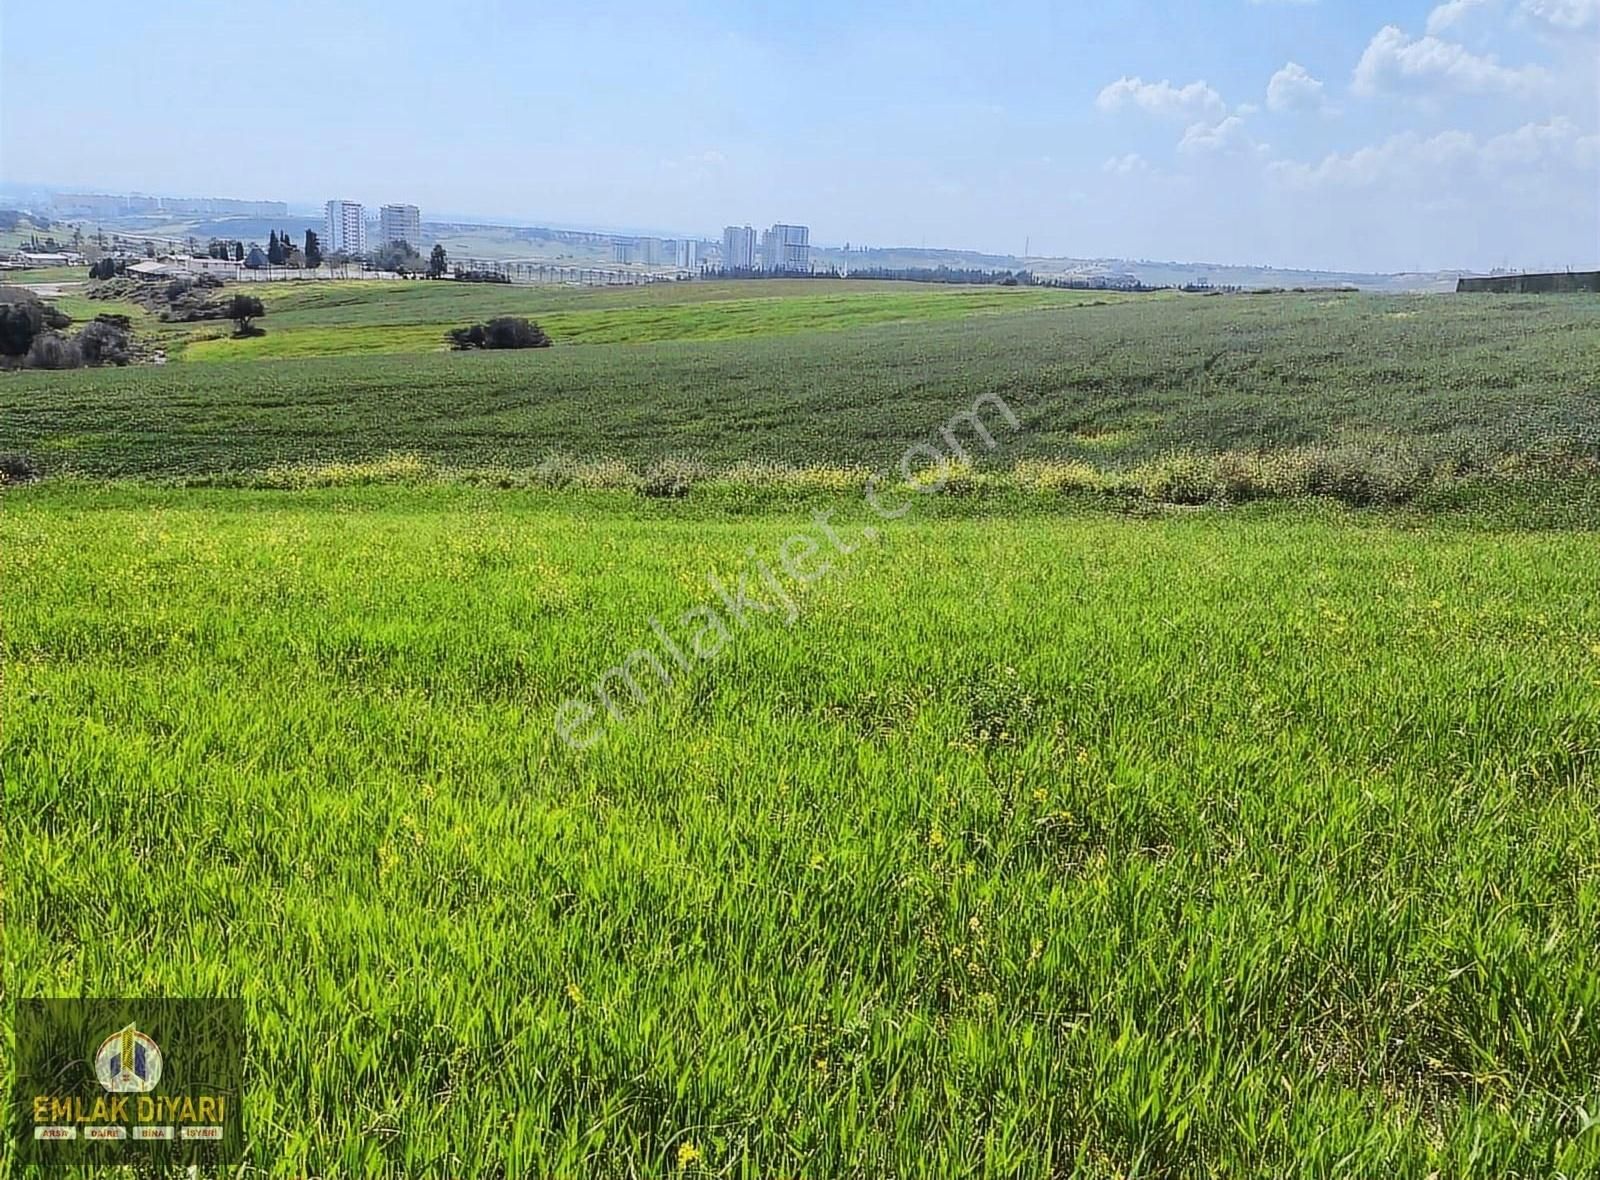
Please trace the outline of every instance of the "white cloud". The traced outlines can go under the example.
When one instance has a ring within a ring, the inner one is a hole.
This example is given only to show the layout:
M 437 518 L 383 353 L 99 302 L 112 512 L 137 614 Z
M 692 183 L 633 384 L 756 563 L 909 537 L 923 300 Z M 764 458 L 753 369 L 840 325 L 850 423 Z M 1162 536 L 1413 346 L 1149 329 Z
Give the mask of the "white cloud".
M 1273 75 L 1269 82 L 1267 90 L 1267 106 L 1274 111 L 1317 110 L 1325 104 L 1324 84 L 1297 63 L 1291 61 Z
M 1461 22 L 1473 11 L 1487 6 L 1492 0 L 1447 0 L 1433 9 L 1428 16 L 1426 30 L 1429 35 L 1438 35 Z
M 1589 32 L 1600 29 L 1600 0 L 1522 0 L 1521 11 L 1559 31 L 1572 32 Z
M 1503 67 L 1493 55 L 1476 55 L 1464 46 L 1429 35 L 1416 40 L 1391 24 L 1375 35 L 1355 69 L 1354 86 L 1357 93 L 1369 96 L 1400 91 L 1426 92 L 1442 90 L 1473 94 L 1529 95 L 1544 88 L 1549 80 L 1546 71 L 1537 66 Z
M 1114 112 L 1132 107 L 1159 117 L 1192 120 L 1208 117 L 1219 118 L 1226 112 L 1226 105 L 1218 92 L 1202 80 L 1177 88 L 1167 81 L 1148 83 L 1136 77 L 1125 77 L 1105 87 L 1097 97 L 1096 106 L 1103 111 Z
M 1410 131 L 1348 154 L 1331 154 L 1316 165 L 1279 160 L 1269 166 L 1270 173 L 1282 183 L 1294 188 L 1407 188 L 1437 191 L 1475 177 L 1497 182 L 1519 176 L 1532 179 L 1595 169 L 1600 163 L 1600 135 L 1585 133 L 1571 119 L 1556 117 L 1545 123 L 1530 123 L 1514 131 L 1481 140 L 1470 132 L 1452 130 L 1426 138 Z
M 1129 153 L 1125 155 L 1107 159 L 1102 166 L 1102 170 L 1108 173 L 1116 175 L 1130 175 L 1149 171 L 1149 164 L 1139 153 Z
M 1213 124 L 1198 122 L 1190 125 L 1179 145 L 1179 151 L 1189 155 L 1262 153 L 1266 150 L 1265 146 L 1258 143 L 1249 135 L 1243 120 L 1237 116 L 1229 116 Z

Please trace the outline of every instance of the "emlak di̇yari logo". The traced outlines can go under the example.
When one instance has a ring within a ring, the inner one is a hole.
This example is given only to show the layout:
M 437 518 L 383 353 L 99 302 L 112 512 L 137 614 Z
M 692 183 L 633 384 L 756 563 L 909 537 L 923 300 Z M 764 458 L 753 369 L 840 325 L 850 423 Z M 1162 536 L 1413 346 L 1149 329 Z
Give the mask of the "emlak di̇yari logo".
M 241 1093 L 245 1050 L 241 1005 L 235 1000 L 152 999 L 132 1000 L 21 1000 L 16 1007 L 17 1071 L 13 1147 L 26 1162 L 39 1164 L 186 1163 L 234 1163 L 243 1160 Z

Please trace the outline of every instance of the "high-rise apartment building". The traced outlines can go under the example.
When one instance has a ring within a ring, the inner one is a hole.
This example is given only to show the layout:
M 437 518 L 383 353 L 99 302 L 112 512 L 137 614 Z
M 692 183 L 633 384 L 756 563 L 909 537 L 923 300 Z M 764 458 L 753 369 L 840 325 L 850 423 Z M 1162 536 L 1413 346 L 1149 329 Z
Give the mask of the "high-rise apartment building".
M 810 273 L 811 268 L 809 254 L 809 230 L 807 226 L 789 225 L 780 223 L 773 226 L 762 235 L 761 250 L 762 266 L 766 271 Z
M 379 220 L 381 241 L 384 246 L 395 241 L 404 241 L 417 251 L 421 252 L 422 242 L 420 224 L 420 212 L 417 206 L 401 204 L 389 204 L 381 207 Z
M 324 237 L 321 246 L 325 254 L 339 252 L 354 255 L 365 254 L 367 247 L 367 240 L 363 206 L 358 202 L 331 200 L 326 203 Z
M 724 232 L 722 266 L 726 270 L 749 270 L 755 268 L 757 259 L 757 233 L 750 225 L 741 227 L 733 226 L 726 227 Z

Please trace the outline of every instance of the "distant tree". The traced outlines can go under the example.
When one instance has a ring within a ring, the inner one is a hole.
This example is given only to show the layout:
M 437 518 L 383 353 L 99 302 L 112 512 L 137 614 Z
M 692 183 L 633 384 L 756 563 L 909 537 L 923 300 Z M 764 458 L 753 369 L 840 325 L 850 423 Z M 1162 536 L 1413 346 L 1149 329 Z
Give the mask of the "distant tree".
M 496 349 L 521 349 L 550 347 L 552 342 L 539 325 L 524 317 L 496 317 L 486 325 L 481 324 L 451 330 L 447 335 L 454 348 L 461 350 L 477 348 Z
M 269 265 L 281 265 L 283 261 L 283 250 L 277 234 L 275 230 L 270 232 L 267 254 Z
M 442 244 L 437 243 L 433 246 L 430 258 L 428 272 L 431 277 L 436 279 L 442 277 L 446 272 L 448 264 L 447 254 Z
M 128 332 L 114 323 L 97 320 L 86 325 L 77 336 L 76 345 L 84 364 L 95 366 L 109 364 L 126 365 L 130 360 Z
M 482 348 L 486 346 L 486 330 L 482 323 L 468 327 L 458 328 L 449 330 L 448 337 L 455 349 L 462 350 L 477 348 Z
M 15 357 L 24 356 L 29 352 L 35 338 L 44 328 L 42 309 L 37 301 L 25 298 L 12 302 L 0 302 L 0 355 Z
M 82 357 L 75 342 L 54 331 L 47 331 L 35 337 L 28 352 L 25 364 L 31 368 L 53 370 L 77 368 L 82 365 Z
M 305 265 L 313 269 L 321 266 L 323 258 L 319 237 L 316 232 L 309 229 L 305 231 L 304 250 Z
M 253 295 L 235 294 L 226 306 L 227 317 L 233 320 L 236 326 L 236 335 L 244 336 L 253 334 L 251 321 L 266 314 L 261 299 Z
M 368 257 L 374 266 L 380 270 L 404 273 L 420 269 L 421 257 L 405 240 L 394 240 L 376 250 L 370 252 Z
M 516 349 L 549 347 L 552 341 L 539 325 L 525 318 L 507 316 L 489 320 L 486 331 L 486 347 L 493 349 Z

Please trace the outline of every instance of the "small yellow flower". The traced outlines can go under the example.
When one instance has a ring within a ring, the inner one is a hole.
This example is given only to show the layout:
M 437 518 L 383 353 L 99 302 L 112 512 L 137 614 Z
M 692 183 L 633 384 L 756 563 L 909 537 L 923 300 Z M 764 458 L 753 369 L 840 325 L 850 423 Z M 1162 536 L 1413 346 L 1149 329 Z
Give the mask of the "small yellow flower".
M 1032 793 L 1032 797 L 1034 802 L 1042 804 L 1048 799 L 1048 792 L 1043 788 L 1035 788 Z
M 929 832 L 927 839 L 928 846 L 935 849 L 943 847 L 945 843 L 945 838 L 940 828 L 935 825 Z
M 686 1141 L 679 1145 L 677 1153 L 677 1162 L 680 1170 L 685 1170 L 703 1158 L 700 1149 L 692 1142 Z
M 1043 940 L 1036 937 L 1031 940 L 1030 954 L 1028 961 L 1030 964 L 1037 961 L 1041 957 L 1043 946 Z
M 829 1072 L 830 1068 L 829 1060 L 825 1057 L 817 1057 L 814 1061 L 814 1067 L 818 1073 L 826 1076 Z
M 580 987 L 575 982 L 568 982 L 565 987 L 566 994 L 570 1002 L 576 1007 L 582 1008 L 585 1003 L 585 997 Z

